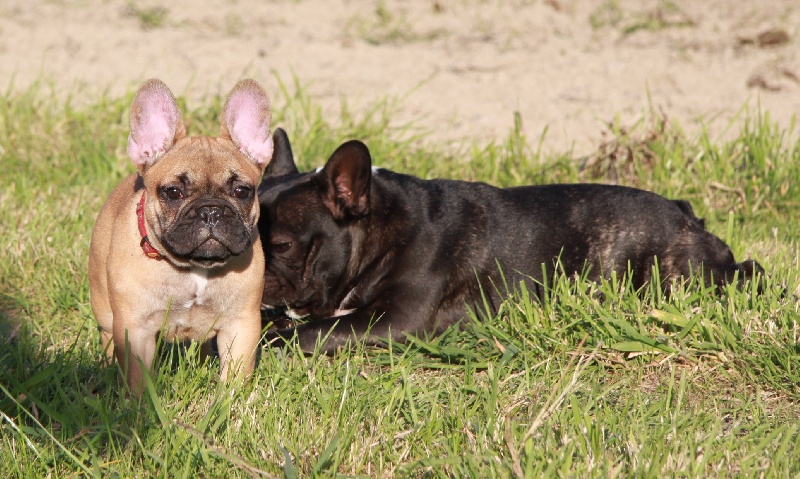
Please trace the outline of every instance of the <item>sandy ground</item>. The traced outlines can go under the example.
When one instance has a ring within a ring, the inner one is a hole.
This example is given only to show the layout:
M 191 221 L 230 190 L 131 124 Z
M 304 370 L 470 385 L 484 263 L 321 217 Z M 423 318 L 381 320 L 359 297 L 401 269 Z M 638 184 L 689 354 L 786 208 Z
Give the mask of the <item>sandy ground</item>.
M 618 116 L 624 125 L 636 121 L 652 106 L 691 131 L 701 122 L 710 123 L 714 134 L 720 134 L 742 108 L 767 110 L 785 128 L 800 110 L 800 3 L 796 0 L 319 0 L 178 0 L 167 3 L 88 0 L 0 0 L 0 87 L 23 88 L 39 78 L 53 83 L 59 91 L 123 93 L 150 77 L 158 77 L 191 101 L 211 93 L 226 93 L 240 77 L 254 77 L 277 95 L 278 77 L 291 85 L 294 75 L 335 121 L 344 97 L 355 111 L 388 97 L 403 99 L 394 118 L 398 125 L 410 121 L 431 132 L 430 141 L 491 140 L 508 134 L 518 111 L 527 134 L 538 137 L 547 127 L 545 150 L 580 154 L 596 149 L 608 121 Z

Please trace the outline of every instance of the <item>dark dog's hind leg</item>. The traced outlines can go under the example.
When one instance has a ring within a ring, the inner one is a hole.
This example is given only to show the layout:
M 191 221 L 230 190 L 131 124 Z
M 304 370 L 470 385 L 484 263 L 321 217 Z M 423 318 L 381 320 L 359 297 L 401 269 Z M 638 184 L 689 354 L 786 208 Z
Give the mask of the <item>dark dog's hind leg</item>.
M 663 262 L 666 268 L 662 275 L 668 278 L 687 278 L 691 275 L 702 273 L 702 277 L 706 285 L 715 285 L 719 291 L 726 285 L 735 281 L 737 287 L 742 288 L 745 282 L 753 280 L 759 282 L 757 289 L 760 293 L 763 289 L 764 270 L 756 261 L 750 260 L 737 263 L 731 250 L 724 242 L 703 228 L 699 222 L 695 221 L 670 247 Z M 690 206 L 686 205 L 687 209 L 681 208 L 687 216 L 692 216 Z
M 756 290 L 759 293 L 763 292 L 764 286 L 765 271 L 759 263 L 753 260 L 746 260 L 742 262 L 733 264 L 727 273 L 725 279 L 727 283 L 733 282 L 735 275 L 737 282 L 737 286 L 741 289 L 744 283 L 750 281 L 756 281 L 758 282 Z

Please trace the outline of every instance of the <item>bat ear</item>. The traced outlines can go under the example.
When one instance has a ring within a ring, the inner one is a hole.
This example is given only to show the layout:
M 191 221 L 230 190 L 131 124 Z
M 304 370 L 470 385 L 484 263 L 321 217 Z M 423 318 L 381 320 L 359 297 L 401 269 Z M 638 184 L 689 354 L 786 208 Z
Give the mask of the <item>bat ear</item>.
M 271 160 L 266 168 L 264 176 L 282 176 L 287 174 L 298 173 L 297 167 L 294 161 L 290 141 L 285 131 L 281 128 L 277 128 L 273 135 L 274 152 Z
M 272 160 L 273 150 L 273 140 L 270 134 L 271 113 L 269 100 L 263 88 L 253 80 L 247 79 L 239 82 L 230 93 L 224 105 L 220 136 L 229 138 L 252 162 L 262 169 Z
M 372 177 L 370 152 L 364 143 L 353 139 L 341 145 L 332 155 L 320 173 L 325 178 L 325 195 L 322 200 L 336 219 L 365 217 L 369 212 L 369 199 L 371 176 Z
M 127 147 L 127 152 L 132 162 L 141 172 L 157 161 L 174 145 L 176 141 L 185 136 L 185 129 L 177 103 L 172 93 L 164 83 L 157 79 L 152 79 L 145 82 L 139 89 L 135 95 L 130 109 L 130 131 Z

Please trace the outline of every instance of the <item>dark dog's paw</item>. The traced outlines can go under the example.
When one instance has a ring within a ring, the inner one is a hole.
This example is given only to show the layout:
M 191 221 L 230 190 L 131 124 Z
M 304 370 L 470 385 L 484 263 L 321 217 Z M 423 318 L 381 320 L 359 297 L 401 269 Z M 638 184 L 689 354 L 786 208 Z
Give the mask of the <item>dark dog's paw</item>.
M 290 328 L 276 329 L 269 329 L 264 336 L 265 340 L 266 346 L 277 348 L 283 348 L 297 335 L 295 328 L 289 327 Z
M 265 329 L 269 331 L 294 328 L 296 325 L 294 320 L 285 314 L 285 310 L 281 308 L 271 308 L 273 307 L 266 308 L 262 306 L 261 313 L 262 330 Z
M 738 264 L 738 269 L 745 279 L 752 279 L 761 276 L 765 276 L 765 271 L 763 267 L 756 261 L 752 260 L 746 260 Z
M 736 264 L 735 265 L 734 273 L 738 276 L 737 285 L 740 289 L 744 288 L 746 283 L 755 282 L 755 290 L 756 294 L 763 294 L 766 290 L 770 279 L 763 267 L 757 261 L 751 260 L 746 260 Z M 787 290 L 784 286 L 778 296 L 782 298 L 787 295 Z

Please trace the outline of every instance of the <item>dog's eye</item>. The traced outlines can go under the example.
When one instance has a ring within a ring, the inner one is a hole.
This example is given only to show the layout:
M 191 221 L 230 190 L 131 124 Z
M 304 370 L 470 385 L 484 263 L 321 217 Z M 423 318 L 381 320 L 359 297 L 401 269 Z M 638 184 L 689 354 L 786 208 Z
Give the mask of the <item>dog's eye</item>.
M 169 186 L 162 189 L 162 195 L 166 198 L 170 200 L 176 200 L 181 199 L 184 197 L 183 193 L 181 189 L 175 186 Z
M 233 196 L 238 199 L 249 199 L 252 194 L 252 188 L 245 186 L 240 185 L 234 188 L 232 195 Z
M 291 248 L 292 244 L 291 242 L 277 242 L 275 243 L 271 243 L 271 248 L 275 253 L 280 254 L 285 253 Z

